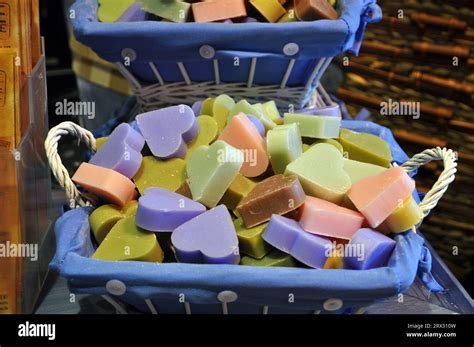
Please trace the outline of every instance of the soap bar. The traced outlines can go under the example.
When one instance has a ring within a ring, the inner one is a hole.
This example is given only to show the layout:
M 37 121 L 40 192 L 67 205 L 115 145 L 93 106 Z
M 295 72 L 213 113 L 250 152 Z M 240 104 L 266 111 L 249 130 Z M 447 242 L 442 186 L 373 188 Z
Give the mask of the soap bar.
M 141 2 L 137 2 L 133 4 L 122 14 L 122 15 L 118 20 L 118 22 L 130 22 L 145 21 L 147 18 L 148 14 L 142 9 L 143 3 Z
M 215 100 L 215 98 L 207 98 L 202 102 L 200 112 L 199 114 L 202 115 L 212 116 L 213 114 L 213 107 Z
M 135 261 L 162 262 L 164 258 L 164 254 L 154 234 L 144 230 L 135 225 L 135 216 L 129 216 L 117 222 L 100 245 L 92 257 L 93 259 L 113 261 Z
M 268 178 L 257 184 L 254 188 L 241 202 L 237 208 L 238 212 L 243 219 L 247 229 L 267 221 L 271 218 L 272 214 L 277 214 L 281 215 L 296 209 L 304 203 L 306 196 L 296 176 L 290 176 L 286 177 L 282 175 L 276 175 Z
M 192 4 L 192 9 L 194 17 L 195 22 L 212 22 L 241 17 L 247 16 L 247 13 L 244 0 L 211 0 L 213 1 L 198 2 Z
M 257 226 L 250 228 L 246 228 L 241 217 L 234 221 L 234 225 L 237 235 L 239 241 L 239 245 L 241 254 L 245 254 L 254 258 L 259 259 L 263 258 L 272 248 L 264 241 L 262 237 L 266 227 L 268 223 L 261 224 Z
M 298 110 L 294 113 L 301 114 L 305 114 L 319 116 L 332 116 L 340 118 L 342 117 L 342 115 L 339 104 L 333 103 L 332 105 L 321 107 L 306 108 L 304 109 Z
M 97 242 L 100 244 L 104 239 L 116 223 L 123 218 L 136 215 L 138 205 L 138 201 L 132 200 L 125 204 L 122 208 L 118 206 L 109 204 L 100 206 L 91 213 L 89 217 L 89 223 L 93 234 Z
M 188 17 L 191 10 L 191 4 L 182 1 L 176 0 L 141 0 L 145 3 L 142 8 L 147 12 L 151 13 L 157 16 L 173 22 L 181 23 L 186 21 Z
M 191 106 L 194 113 L 196 117 L 200 115 L 201 115 L 201 111 L 203 103 L 203 101 L 199 100 L 201 101 L 197 101 Z
M 240 100 L 242 101 L 237 102 L 233 108 L 229 112 L 227 123 L 229 123 L 232 117 L 238 114 L 243 113 L 246 115 L 250 115 L 254 116 L 260 120 L 264 125 L 266 130 L 274 128 L 277 124 L 269 118 L 267 114 L 263 112 L 256 107 L 252 106 L 249 102 L 245 100 Z
M 130 6 L 134 4 L 137 0 L 99 0 L 98 2 L 99 6 L 97 14 L 98 18 L 101 22 L 116 22 Z
M 276 104 L 275 101 L 269 101 L 262 104 L 265 112 L 268 117 L 275 123 L 279 125 L 283 124 L 283 119 L 280 114 Z
M 136 196 L 135 186 L 131 180 L 116 171 L 98 166 L 87 163 L 82 163 L 77 170 L 72 178 L 72 181 L 81 186 L 90 192 L 110 203 L 115 204 L 123 207 L 128 201 L 133 200 Z
M 295 124 L 289 124 L 278 126 L 268 132 L 267 137 L 267 148 L 272 168 L 275 174 L 283 174 L 285 171 L 288 164 L 302 155 L 302 145 L 301 138 L 298 126 Z
M 208 145 L 215 141 L 217 137 L 219 132 L 218 125 L 216 121 L 213 117 L 203 115 L 196 118 L 199 125 L 199 132 L 196 138 L 192 142 L 188 144 L 185 160 L 189 159 L 190 156 L 195 149 L 203 145 Z
M 225 205 L 229 210 L 235 210 L 243 198 L 249 194 L 251 190 L 255 187 L 256 183 L 253 181 L 240 174 L 238 174 L 232 182 L 228 189 L 226 191 L 219 204 Z
M 323 268 L 328 258 L 332 253 L 334 245 L 331 241 L 325 238 L 305 232 L 301 227 L 298 222 L 278 215 L 273 215 L 263 235 L 264 240 L 276 248 L 284 252 L 289 254 L 304 264 L 314 268 Z
M 344 170 L 344 159 L 342 155 L 334 146 L 324 143 L 313 146 L 305 152 L 297 159 L 288 165 L 285 174 L 288 175 L 296 175 L 300 181 L 306 193 L 306 194 L 326 200 L 337 204 L 341 203 L 346 193 L 351 188 L 351 180 L 348 174 Z
M 227 118 L 231 109 L 235 106 L 235 101 L 227 95 L 223 94 L 215 98 L 212 103 L 212 114 L 210 114 L 215 120 L 217 122 L 219 131 L 220 132 L 223 130 L 227 122 Z
M 393 250 L 395 248 L 396 242 L 388 237 L 371 229 L 365 228 L 358 230 L 349 243 L 349 247 L 362 250 L 357 256 L 344 257 L 344 263 L 345 267 L 361 270 L 371 269 L 383 266 L 385 265 Z
M 324 200 L 309 196 L 308 196 L 300 211 L 300 219 L 299 221 L 303 229 L 308 232 L 324 236 L 342 239 L 350 240 L 355 233 L 361 228 L 364 220 L 364 217 L 358 212 L 345 208 Z
M 161 159 L 181 158 L 185 157 L 187 148 L 186 143 L 190 143 L 195 139 L 199 132 L 199 125 L 192 109 L 186 105 L 178 105 L 141 114 L 136 117 L 137 123 L 141 133 L 144 137 L 153 155 Z
M 175 192 L 186 180 L 186 161 L 177 158 L 164 161 L 159 160 L 152 156 L 147 156 L 143 158 L 141 167 L 133 179 L 141 195 L 143 195 L 147 188 L 154 187 L 164 188 Z
M 333 20 L 338 18 L 337 12 L 335 10 L 328 2 L 327 0 L 294 0 L 295 11 L 296 15 L 300 20 L 305 21 L 312 21 L 320 19 L 329 19 Z
M 320 140 L 316 140 L 312 145 L 313 146 L 320 143 L 326 143 L 332 145 L 337 149 L 343 154 L 344 154 L 344 151 L 342 146 L 337 140 L 333 139 L 318 139 Z
M 238 239 L 232 221 L 230 214 L 225 206 L 220 205 L 198 216 L 183 224 L 173 231 L 171 238 L 172 243 L 176 251 L 176 255 L 179 262 L 190 263 L 225 264 L 239 264 L 240 258 L 238 244 Z
M 415 188 L 415 184 L 402 167 L 392 167 L 377 175 L 366 177 L 351 187 L 347 195 L 354 204 L 357 209 L 363 214 L 371 227 L 376 228 L 398 208 L 399 202 L 404 200 L 409 197 Z
M 140 167 L 142 160 L 141 150 L 144 148 L 145 140 L 141 134 L 134 130 L 127 123 L 122 123 L 113 131 L 106 141 L 90 160 L 89 163 L 95 165 L 111 169 L 120 173 L 128 178 L 132 178 L 137 172 Z
M 273 250 L 269 252 L 266 256 L 260 259 L 256 259 L 248 256 L 243 256 L 241 260 L 240 264 L 246 266 L 252 266 L 275 267 L 296 267 L 297 265 L 294 259 L 289 255 L 277 249 L 273 249 Z
M 201 204 L 174 192 L 160 188 L 147 188 L 143 196 L 139 198 L 139 203 L 136 218 L 136 224 L 145 230 L 157 232 L 171 232 L 178 227 L 193 218 L 205 212 L 206 208 Z
M 96 148 L 98 152 L 106 142 L 108 139 L 108 137 L 101 137 L 96 139 Z
M 323 268 L 326 269 L 343 269 L 344 267 L 344 260 L 343 256 L 338 254 L 334 249 L 332 253 L 325 263 Z
M 278 21 L 278 23 L 284 23 L 295 22 L 299 21 L 298 18 L 297 18 L 293 7 L 289 8 L 286 14 L 281 17 Z
M 387 142 L 377 136 L 366 133 L 360 133 L 345 129 L 341 129 L 339 140 L 348 156 L 346 157 L 349 159 L 365 162 L 381 166 L 388 168 L 390 166 L 392 159 L 390 149 Z
M 247 177 L 255 177 L 260 175 L 265 172 L 269 164 L 269 161 L 267 156 L 265 142 L 254 125 L 245 114 L 241 113 L 232 118 L 219 137 L 219 140 L 224 141 L 235 148 L 240 149 L 244 158 L 243 164 L 240 170 L 241 174 Z
M 243 164 L 244 159 L 240 151 L 223 141 L 216 141 L 210 146 L 201 146 L 194 151 L 188 160 L 186 168 L 193 199 L 200 202 L 210 208 L 215 207 L 239 172 Z
M 259 119 L 254 116 L 250 115 L 248 115 L 249 120 L 250 120 L 257 130 L 262 138 L 265 137 L 266 132 L 265 128 L 263 124 Z
M 411 195 L 406 199 L 405 199 L 389 217 L 385 220 L 381 226 L 390 232 L 397 233 L 403 232 L 420 223 L 423 217 L 423 213 L 421 209 L 417 203 Z
M 286 12 L 285 8 L 280 4 L 279 0 L 250 0 L 250 4 L 269 22 L 272 23 L 276 22 L 279 18 L 285 14 Z
M 306 137 L 322 139 L 335 138 L 339 136 L 340 127 L 341 123 L 341 118 L 329 116 L 317 116 L 302 114 L 297 114 L 285 113 L 284 118 L 284 124 L 288 124 L 295 123 L 299 126 L 300 130 L 301 136 Z
M 362 179 L 371 176 L 376 175 L 387 170 L 387 168 L 376 165 L 358 161 L 348 159 L 344 159 L 344 170 L 349 176 L 353 185 L 360 181 Z

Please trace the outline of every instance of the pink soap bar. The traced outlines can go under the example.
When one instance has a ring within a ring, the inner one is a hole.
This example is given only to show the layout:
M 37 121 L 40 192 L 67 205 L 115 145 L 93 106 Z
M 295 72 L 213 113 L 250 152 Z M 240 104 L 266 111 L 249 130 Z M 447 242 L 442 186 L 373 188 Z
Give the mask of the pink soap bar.
M 239 113 L 231 119 L 230 123 L 225 127 L 220 136 L 219 139 L 242 151 L 244 162 L 239 173 L 247 177 L 255 177 L 260 175 L 265 172 L 269 164 L 269 160 L 266 151 L 265 141 L 251 120 L 243 113 Z
M 247 13 L 244 0 L 210 0 L 212 1 L 198 2 L 192 4 L 192 9 L 194 17 L 195 22 L 210 22 L 221 21 L 234 18 L 243 17 L 247 15 Z
M 87 163 L 82 163 L 72 178 L 73 182 L 77 183 L 88 191 L 109 202 L 123 207 L 128 201 L 136 199 L 137 195 L 134 183 L 129 179 L 116 171 Z
M 360 213 L 337 205 L 332 203 L 315 197 L 307 196 L 305 202 L 301 208 L 300 217 L 300 223 L 304 230 L 311 233 L 341 239 L 350 240 L 355 233 L 361 228 L 364 218 Z
M 401 202 L 411 195 L 415 187 L 415 183 L 408 175 L 402 167 L 393 167 L 377 175 L 367 177 L 361 180 L 351 187 L 347 195 L 356 207 L 365 217 L 372 228 L 376 228 L 389 216 L 394 212 Z

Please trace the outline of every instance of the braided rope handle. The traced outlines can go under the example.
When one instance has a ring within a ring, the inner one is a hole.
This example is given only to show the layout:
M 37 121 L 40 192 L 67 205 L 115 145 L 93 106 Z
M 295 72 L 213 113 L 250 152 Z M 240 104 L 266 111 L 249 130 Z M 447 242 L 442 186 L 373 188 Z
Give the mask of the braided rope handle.
M 73 135 L 83 142 L 94 152 L 96 151 L 96 141 L 91 132 L 72 122 L 64 122 L 50 130 L 45 141 L 45 149 L 50 166 L 54 176 L 60 185 L 65 191 L 69 200 L 75 202 L 80 206 L 87 206 L 91 205 L 91 199 L 86 199 L 85 195 L 80 193 L 75 185 L 72 181 L 67 170 L 64 166 L 58 153 L 58 143 L 63 135 Z M 429 192 L 425 196 L 420 205 L 424 215 L 426 217 L 439 201 L 448 188 L 449 184 L 454 181 L 457 168 L 457 160 L 456 153 L 449 149 L 437 147 L 438 148 L 428 149 L 414 156 L 401 166 L 409 173 L 434 160 L 443 160 L 444 165 L 444 169 L 437 181 Z
M 60 185 L 65 191 L 66 195 L 71 203 L 81 206 L 90 206 L 91 202 L 87 199 L 85 199 L 85 195 L 81 194 L 74 183 L 71 179 L 67 170 L 64 166 L 58 152 L 58 144 L 62 136 L 71 135 L 77 138 L 78 142 L 84 142 L 94 153 L 96 150 L 96 140 L 91 132 L 70 121 L 67 121 L 59 124 L 51 129 L 50 130 L 44 144 L 47 157 L 54 176 Z

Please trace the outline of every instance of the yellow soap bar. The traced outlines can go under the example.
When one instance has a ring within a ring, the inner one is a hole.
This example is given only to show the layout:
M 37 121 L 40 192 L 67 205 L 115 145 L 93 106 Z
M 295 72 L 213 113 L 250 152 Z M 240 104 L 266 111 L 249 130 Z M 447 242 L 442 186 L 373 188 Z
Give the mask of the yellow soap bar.
M 316 141 L 310 146 L 314 146 L 317 144 L 322 143 L 326 143 L 334 146 L 335 147 L 343 154 L 344 152 L 343 146 L 336 140 L 334 139 L 321 139 Z
M 114 261 L 137 261 L 162 262 L 164 258 L 164 254 L 160 246 L 154 233 L 146 231 L 135 225 L 135 216 L 130 216 L 118 221 L 109 233 L 105 238 L 92 257 L 94 259 Z
M 236 230 L 239 244 L 240 253 L 250 256 L 254 258 L 259 259 L 263 258 L 273 248 L 265 242 L 262 237 L 268 223 L 264 223 L 250 228 L 246 228 L 241 217 L 234 221 L 234 226 Z
M 265 17 L 266 20 L 272 23 L 276 22 L 276 21 L 286 13 L 286 9 L 282 6 L 278 0 L 250 0 L 250 4 L 261 14 Z
M 233 181 L 225 193 L 220 202 L 220 204 L 224 204 L 228 209 L 235 210 L 242 199 L 255 187 L 257 183 L 239 173 Z
M 212 116 L 202 115 L 196 118 L 199 125 L 199 131 L 198 135 L 194 141 L 188 144 L 185 160 L 187 161 L 196 148 L 203 145 L 208 145 L 215 141 L 219 133 L 218 123 L 216 121 Z
M 100 149 L 105 143 L 108 139 L 108 137 L 99 137 L 101 138 L 96 139 L 96 147 L 97 151 L 100 150 Z
M 295 14 L 295 12 L 293 8 L 290 8 L 285 15 L 284 15 L 277 21 L 280 23 L 296 22 L 299 21 Z
M 173 191 L 178 190 L 186 180 L 186 163 L 183 159 L 176 158 L 164 161 L 159 160 L 152 156 L 144 156 L 141 166 L 139 170 L 133 179 L 141 195 L 144 195 L 145 188 L 155 187 L 167 189 Z
M 123 208 L 118 207 L 120 206 L 110 204 L 101 206 L 94 210 L 89 217 L 89 223 L 92 231 L 96 240 L 99 244 L 103 241 L 114 225 L 120 220 L 127 217 L 131 216 L 135 216 L 138 206 L 138 201 L 132 200 L 127 203 Z
M 408 230 L 413 226 L 418 224 L 423 218 L 423 213 L 421 209 L 412 196 L 411 196 L 406 199 L 403 202 L 383 223 L 382 228 L 394 233 L 399 233 Z
M 247 256 L 242 256 L 240 264 L 246 266 L 252 266 L 275 267 L 296 267 L 297 265 L 296 261 L 289 255 L 277 249 L 273 249 L 273 250 L 269 252 L 266 256 L 261 259 L 257 259 Z

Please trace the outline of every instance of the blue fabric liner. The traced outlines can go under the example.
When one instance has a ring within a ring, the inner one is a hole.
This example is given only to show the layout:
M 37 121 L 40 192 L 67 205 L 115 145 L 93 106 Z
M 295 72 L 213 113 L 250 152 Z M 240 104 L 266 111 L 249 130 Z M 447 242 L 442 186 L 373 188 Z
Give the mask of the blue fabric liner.
M 298 268 L 267 268 L 227 265 L 205 265 L 170 263 L 162 264 L 139 262 L 113 262 L 89 259 L 94 251 L 88 220 L 89 215 L 93 210 L 90 206 L 67 211 L 56 223 L 55 228 L 57 243 L 57 252 L 50 266 L 67 279 L 71 290 L 76 293 L 101 295 L 108 294 L 105 285 L 110 279 L 116 279 L 126 283 L 127 291 L 120 299 L 143 311 L 148 311 L 144 299 L 151 298 L 155 306 L 159 307 L 160 313 L 183 313 L 183 305 L 178 302 L 179 295 L 184 294 L 187 301 L 193 304 L 203 304 L 192 309 L 194 313 L 218 313 L 222 310 L 216 294 L 224 290 L 233 290 L 239 295 L 238 303 L 230 304 L 229 310 L 237 313 L 261 313 L 261 305 L 269 305 L 272 312 L 291 312 L 308 313 L 312 310 L 321 310 L 323 302 L 329 298 L 338 298 L 343 300 L 344 306 L 338 313 L 369 305 L 372 301 L 392 296 L 405 291 L 410 287 L 418 273 L 430 290 L 437 291 L 443 290 L 430 275 L 431 257 L 421 236 L 410 231 L 395 236 L 396 246 L 388 262 L 387 266 L 369 270 L 321 270 Z M 389 143 L 394 160 L 400 164 L 409 159 L 394 139 L 389 129 L 370 122 L 356 121 L 343 121 L 343 127 L 362 132 L 366 132 L 378 135 Z M 288 294 L 293 293 L 295 300 L 292 304 L 288 303 Z
M 288 81 L 289 86 L 304 85 L 317 60 L 323 57 L 333 57 L 344 52 L 358 53 L 364 32 L 366 23 L 378 21 L 382 18 L 380 8 L 376 4 L 376 0 L 338 0 L 339 20 L 319 20 L 310 22 L 225 24 L 219 23 L 174 23 L 151 21 L 124 23 L 102 23 L 97 20 L 97 0 L 77 0 L 73 7 L 76 17 L 73 21 L 74 34 L 78 41 L 90 47 L 104 59 L 111 62 L 123 62 L 122 52 L 124 48 L 133 49 L 136 53 L 136 58 L 128 67 L 130 71 L 144 81 L 156 83 L 156 78 L 148 64 L 153 61 L 166 82 L 181 82 L 183 78 L 176 61 L 184 63 L 192 81 L 214 81 L 214 68 L 212 59 L 203 59 L 198 51 L 202 45 L 209 45 L 215 49 L 214 59 L 219 59 L 220 76 L 222 82 L 247 82 L 252 57 L 259 57 L 253 83 L 265 85 L 279 84 L 287 68 L 290 58 L 284 55 L 283 48 L 287 43 L 296 43 L 300 47 L 297 55 L 290 57 L 297 60 Z M 241 63 L 236 67 L 233 62 L 237 56 Z

